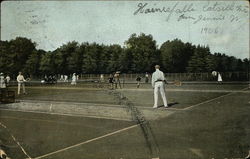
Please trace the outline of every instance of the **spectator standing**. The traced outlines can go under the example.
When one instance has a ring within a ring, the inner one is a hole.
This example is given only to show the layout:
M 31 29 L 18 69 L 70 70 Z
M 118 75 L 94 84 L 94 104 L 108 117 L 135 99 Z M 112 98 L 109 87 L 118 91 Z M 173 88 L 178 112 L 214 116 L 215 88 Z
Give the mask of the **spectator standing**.
M 9 86 L 10 80 L 10 76 L 8 74 L 6 77 L 6 86 Z
M 0 88 L 6 88 L 5 80 L 4 75 L 3 73 L 0 73 Z
M 148 83 L 149 81 L 149 75 L 146 71 L 145 78 L 145 83 Z
M 71 86 L 72 85 L 76 85 L 76 79 L 77 81 L 76 73 L 73 73 L 72 78 Z

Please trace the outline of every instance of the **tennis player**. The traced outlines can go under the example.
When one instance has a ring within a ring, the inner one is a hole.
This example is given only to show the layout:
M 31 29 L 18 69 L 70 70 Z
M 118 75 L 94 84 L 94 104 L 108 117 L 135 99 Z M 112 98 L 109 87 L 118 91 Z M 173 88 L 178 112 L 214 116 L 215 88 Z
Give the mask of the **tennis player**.
M 25 83 L 24 82 L 26 81 L 23 75 L 22 76 L 22 72 L 19 72 L 19 75 L 17 76 L 18 88 L 18 95 L 20 95 L 20 90 L 22 85 L 23 89 L 23 94 L 27 94 L 25 90 Z
M 152 78 L 152 86 L 154 90 L 154 104 L 153 108 L 157 108 L 158 106 L 158 95 L 159 91 L 160 91 L 162 99 L 163 99 L 164 107 L 167 108 L 168 108 L 168 105 L 166 97 L 164 88 L 164 84 L 166 80 L 165 81 L 164 73 L 158 69 L 161 67 L 159 65 L 155 65 L 155 70 L 157 70 L 153 73 Z

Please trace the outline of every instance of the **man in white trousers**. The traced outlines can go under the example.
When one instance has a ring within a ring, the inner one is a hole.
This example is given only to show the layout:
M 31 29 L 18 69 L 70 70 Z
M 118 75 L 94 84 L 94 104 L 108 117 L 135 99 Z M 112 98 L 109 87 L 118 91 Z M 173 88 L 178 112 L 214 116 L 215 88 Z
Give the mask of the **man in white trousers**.
M 154 90 L 154 104 L 153 108 L 157 108 L 158 106 L 158 94 L 160 90 L 161 95 L 163 100 L 164 106 L 166 109 L 168 106 L 167 99 L 166 99 L 164 87 L 165 80 L 164 73 L 158 69 L 161 67 L 159 65 L 155 65 L 155 70 L 157 70 L 153 73 L 152 78 L 152 86 Z
M 26 94 L 25 88 L 25 84 L 23 83 L 27 80 L 25 80 L 23 74 L 22 76 L 22 72 L 19 72 L 19 75 L 17 76 L 18 88 L 18 95 L 20 95 L 20 90 L 22 85 L 23 89 L 23 94 Z

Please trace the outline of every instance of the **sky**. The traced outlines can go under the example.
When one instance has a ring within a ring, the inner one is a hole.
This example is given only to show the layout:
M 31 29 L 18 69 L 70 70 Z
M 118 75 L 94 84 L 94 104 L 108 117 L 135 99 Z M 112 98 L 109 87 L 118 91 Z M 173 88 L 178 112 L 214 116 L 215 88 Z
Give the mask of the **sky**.
M 249 2 L 245 1 L 171 1 L 5 1 L 1 3 L 1 40 L 10 40 L 19 37 L 26 37 L 37 43 L 37 48 L 52 51 L 70 41 L 85 42 L 95 42 L 101 44 L 118 44 L 124 46 L 124 42 L 135 32 L 138 36 L 140 33 L 151 34 L 159 47 L 166 41 L 178 38 L 184 42 L 188 42 L 197 45 L 209 45 L 211 53 L 219 52 L 240 58 L 249 58 Z

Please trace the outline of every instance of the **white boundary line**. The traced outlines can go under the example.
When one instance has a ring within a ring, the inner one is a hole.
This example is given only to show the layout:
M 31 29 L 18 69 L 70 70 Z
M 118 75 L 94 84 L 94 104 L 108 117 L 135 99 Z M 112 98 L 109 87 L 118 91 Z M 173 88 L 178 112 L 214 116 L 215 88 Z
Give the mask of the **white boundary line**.
M 181 110 L 188 110 L 192 108 L 196 107 L 203 104 L 208 103 L 215 100 L 228 96 L 235 93 L 239 93 L 237 92 L 232 92 L 227 94 L 214 98 L 211 99 L 197 104 L 193 105 L 190 106 L 183 109 Z M 243 93 L 243 91 L 248 89 L 248 87 L 241 90 Z
M 45 157 L 50 156 L 54 154 L 55 154 L 71 149 L 85 144 L 96 141 L 97 140 L 110 136 L 111 136 L 118 133 L 131 129 L 138 126 L 139 125 L 133 125 L 128 127 L 112 132 L 113 133 L 109 133 L 105 135 L 94 138 L 80 143 L 67 147 L 64 148 L 53 152 L 51 152 L 47 154 L 33 158 L 34 159 L 40 159 Z
M 12 137 L 13 141 L 17 144 L 22 151 L 28 158 L 28 159 L 32 159 L 31 158 L 21 145 L 11 133 L 9 129 L 3 124 L 0 122 L 0 125 L 6 129 L 11 137 Z
M 75 115 L 71 114 L 57 113 L 52 113 L 37 111 L 32 111 L 16 110 L 8 109 L 0 108 L 0 110 L 7 111 L 17 112 L 30 113 L 44 114 L 51 115 L 58 115 L 63 116 L 78 117 L 89 118 L 104 119 L 112 120 L 125 121 L 131 121 L 133 120 L 125 119 L 116 118 L 108 117 L 103 117 L 95 116 L 81 115 L 73 114 Z
M 64 103 L 72 104 L 81 105 L 85 105 L 92 106 L 92 105 L 96 106 L 100 106 L 113 107 L 124 107 L 124 106 L 116 104 L 110 104 L 106 103 L 108 104 L 100 103 L 93 103 L 79 102 L 63 101 L 58 101 L 54 100 L 56 101 L 50 100 L 43 100 L 29 99 L 25 100 L 27 99 L 23 100 L 16 100 L 22 102 L 36 103 L 38 102 L 43 103 L 47 103 L 52 104 L 50 103 L 61 104 L 66 104 Z
M 126 106 L 115 104 L 110 104 L 96 103 L 76 102 L 69 102 L 57 101 L 41 100 L 32 100 L 28 99 L 30 100 L 19 100 L 17 101 L 23 102 L 36 103 L 38 102 L 52 104 L 50 103 L 61 104 L 66 104 L 64 103 L 73 104 L 80 105 L 95 106 L 110 107 L 118 108 L 122 108 L 126 109 Z M 156 110 L 151 107 L 139 106 L 135 106 L 139 109 L 143 109 Z M 175 110 L 179 111 L 183 109 L 174 108 L 170 108 L 172 107 L 168 108 L 168 110 Z M 162 107 L 158 107 L 160 108 Z M 161 109 L 157 109 L 159 110 Z

